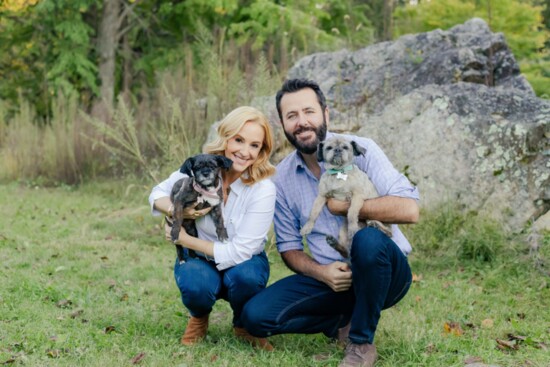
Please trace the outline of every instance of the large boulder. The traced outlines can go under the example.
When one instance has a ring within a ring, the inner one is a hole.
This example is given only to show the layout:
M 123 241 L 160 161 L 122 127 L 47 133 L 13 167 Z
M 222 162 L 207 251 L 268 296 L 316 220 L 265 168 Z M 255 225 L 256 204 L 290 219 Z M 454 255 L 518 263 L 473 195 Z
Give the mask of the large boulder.
M 493 33 L 482 19 L 473 19 L 448 31 L 437 30 L 426 33 L 403 36 L 395 41 L 376 44 L 354 52 L 344 50 L 332 53 L 313 54 L 298 61 L 288 74 L 288 78 L 309 78 L 317 81 L 326 94 L 331 114 L 330 130 L 353 133 L 374 139 L 384 150 L 398 169 L 403 171 L 420 189 L 423 207 L 432 207 L 449 200 L 461 203 L 467 209 L 488 214 L 514 230 L 521 230 L 528 222 L 539 220 L 538 225 L 548 229 L 548 210 L 550 206 L 550 101 L 537 98 L 519 68 L 501 33 Z M 273 105 L 258 104 L 275 117 Z M 277 118 L 274 125 L 281 136 Z

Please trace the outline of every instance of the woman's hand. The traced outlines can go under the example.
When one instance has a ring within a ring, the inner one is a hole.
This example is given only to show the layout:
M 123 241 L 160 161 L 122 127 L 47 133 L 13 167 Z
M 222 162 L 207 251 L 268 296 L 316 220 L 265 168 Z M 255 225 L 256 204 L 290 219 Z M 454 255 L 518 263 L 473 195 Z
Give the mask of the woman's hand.
M 183 227 L 181 227 L 178 238 L 173 243 L 171 235 L 172 227 L 172 226 L 166 222 L 165 223 L 165 236 L 166 240 L 167 240 L 173 244 L 183 245 L 185 241 L 185 237 L 188 236 L 188 235 Z
M 189 207 L 183 209 L 183 218 L 186 219 L 196 219 L 201 217 L 209 213 L 212 208 L 213 207 L 209 207 L 199 210 L 195 209 L 199 203 L 198 202 L 193 205 Z

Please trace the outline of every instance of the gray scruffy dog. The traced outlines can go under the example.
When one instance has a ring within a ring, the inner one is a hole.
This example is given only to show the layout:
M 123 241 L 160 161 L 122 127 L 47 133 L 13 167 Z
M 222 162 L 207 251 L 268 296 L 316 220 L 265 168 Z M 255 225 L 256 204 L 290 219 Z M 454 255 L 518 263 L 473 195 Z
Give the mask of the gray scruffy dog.
M 355 142 L 341 137 L 332 137 L 319 144 L 317 151 L 317 161 L 325 161 L 326 170 L 321 177 L 319 187 L 319 193 L 313 204 L 309 219 L 300 232 L 303 237 L 311 232 L 315 222 L 322 210 L 328 198 L 334 198 L 341 201 L 349 201 L 350 205 L 347 216 L 347 222 L 340 228 L 338 240 L 331 236 L 327 236 L 327 243 L 341 254 L 345 259 L 349 259 L 351 244 L 354 234 L 363 226 L 375 226 L 391 238 L 392 233 L 390 226 L 376 220 L 368 220 L 364 222 L 359 222 L 358 214 L 366 199 L 374 198 L 379 196 L 377 191 L 367 175 L 353 163 L 354 156 L 365 155 L 366 150 Z
M 194 219 L 183 219 L 183 209 L 193 206 L 196 202 L 195 210 L 200 210 L 208 207 L 212 207 L 210 213 L 216 227 L 216 232 L 219 240 L 223 241 L 228 239 L 228 235 L 224 223 L 221 204 L 223 203 L 222 180 L 220 175 L 221 169 L 229 169 L 233 163 L 230 159 L 220 155 L 204 154 L 189 157 L 180 168 L 180 172 L 189 176 L 177 181 L 173 186 L 170 197 L 173 205 L 173 220 L 171 232 L 171 238 L 173 242 L 178 239 L 180 230 L 182 225 L 187 233 L 196 238 L 198 235 Z M 178 258 L 181 263 L 185 261 L 183 247 L 180 245 L 176 245 Z M 190 250 L 190 256 L 195 257 L 194 251 Z

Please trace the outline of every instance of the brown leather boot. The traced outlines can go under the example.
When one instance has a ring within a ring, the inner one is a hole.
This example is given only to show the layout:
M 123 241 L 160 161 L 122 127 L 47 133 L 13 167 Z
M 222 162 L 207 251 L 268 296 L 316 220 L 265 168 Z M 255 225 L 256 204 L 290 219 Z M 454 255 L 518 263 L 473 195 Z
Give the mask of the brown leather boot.
M 191 316 L 189 320 L 184 334 L 181 339 L 181 344 L 188 346 L 193 345 L 202 340 L 206 336 L 208 327 L 208 322 L 209 314 L 202 317 L 195 317 Z
M 345 356 L 343 360 L 339 365 L 339 367 L 373 367 L 375 363 L 377 356 L 376 348 L 374 344 L 358 344 L 350 343 L 346 348 L 345 352 Z
M 234 327 L 234 334 L 237 338 L 245 341 L 251 345 L 255 348 L 260 349 L 267 351 L 273 351 L 274 347 L 270 344 L 267 338 L 261 338 L 255 337 L 248 333 L 246 329 L 238 327 Z

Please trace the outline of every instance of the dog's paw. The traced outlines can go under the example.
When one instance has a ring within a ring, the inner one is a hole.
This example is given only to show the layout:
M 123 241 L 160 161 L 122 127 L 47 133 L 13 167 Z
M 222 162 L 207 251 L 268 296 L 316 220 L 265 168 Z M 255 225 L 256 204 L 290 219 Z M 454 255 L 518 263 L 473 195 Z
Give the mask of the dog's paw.
M 312 231 L 314 224 L 308 221 L 304 227 L 303 226 L 300 232 L 301 235 L 304 236 L 308 235 Z
M 225 228 L 224 228 L 220 230 L 218 234 L 217 232 L 218 238 L 221 242 L 228 240 L 228 234 Z
M 343 256 L 341 257 L 348 258 L 349 256 L 349 252 L 346 248 L 342 246 L 338 240 L 334 237 L 330 235 L 326 235 L 326 240 L 327 244 L 337 251 Z
M 391 238 L 393 234 L 392 231 L 391 226 L 385 224 L 379 221 L 375 220 L 369 220 L 366 222 L 367 226 L 373 227 L 378 229 L 386 235 Z

